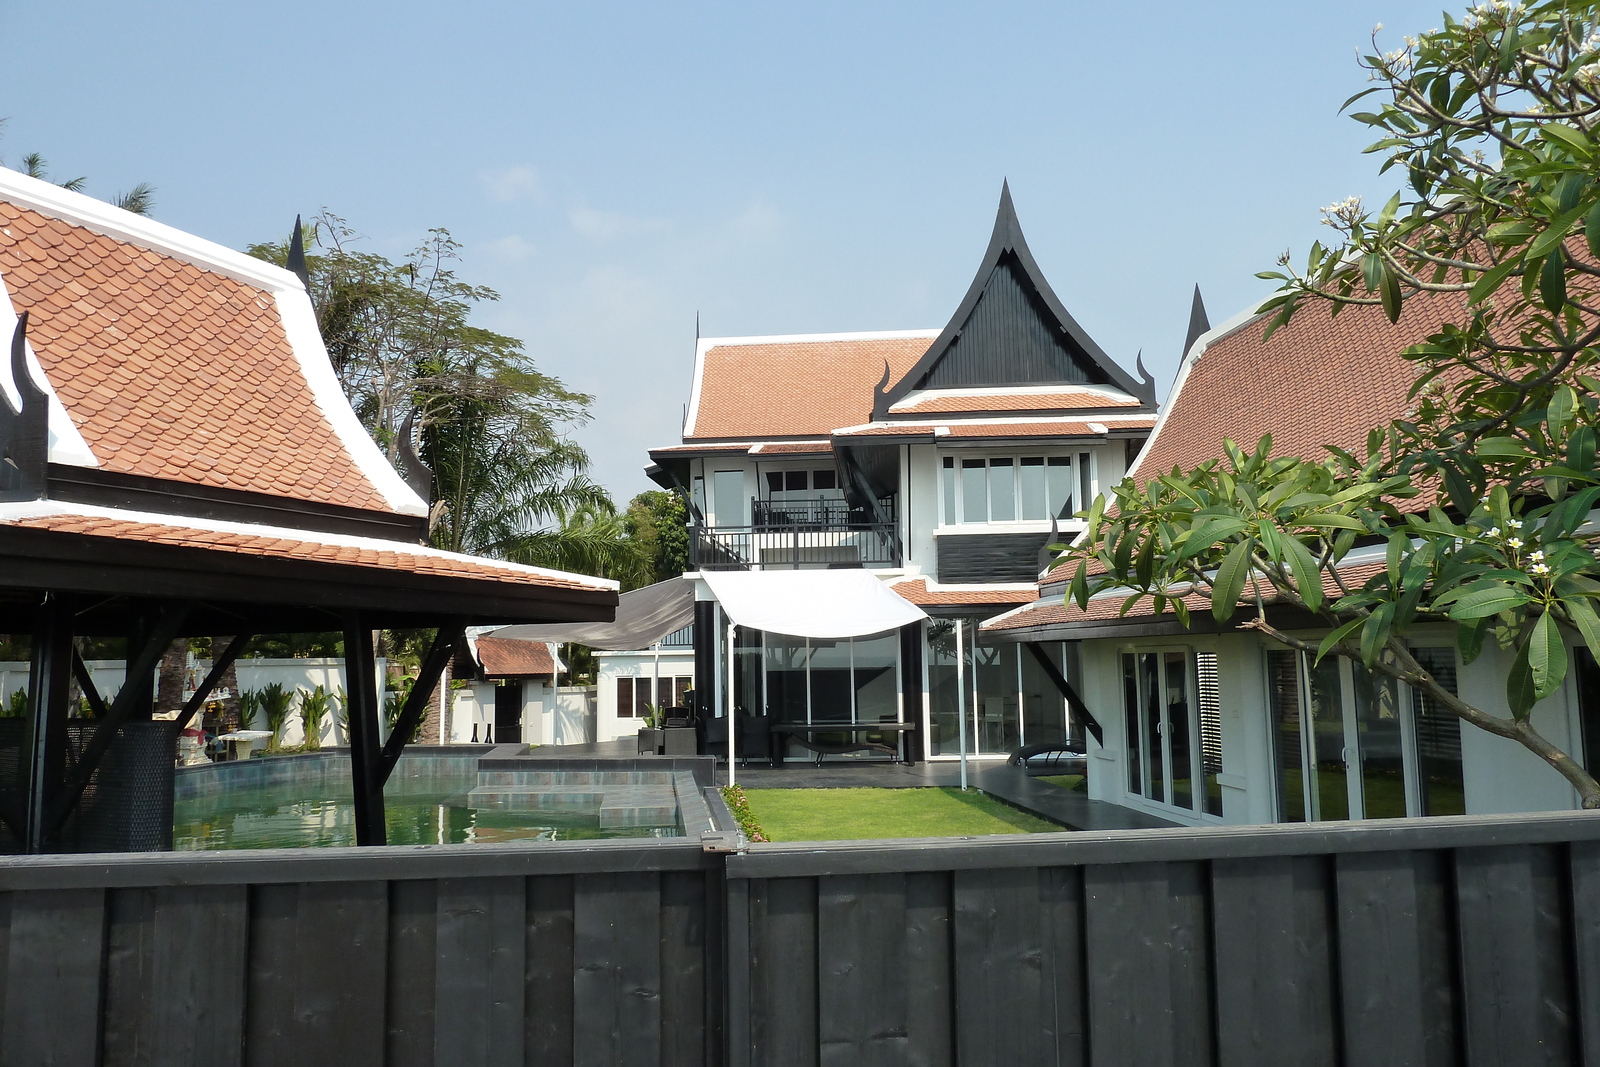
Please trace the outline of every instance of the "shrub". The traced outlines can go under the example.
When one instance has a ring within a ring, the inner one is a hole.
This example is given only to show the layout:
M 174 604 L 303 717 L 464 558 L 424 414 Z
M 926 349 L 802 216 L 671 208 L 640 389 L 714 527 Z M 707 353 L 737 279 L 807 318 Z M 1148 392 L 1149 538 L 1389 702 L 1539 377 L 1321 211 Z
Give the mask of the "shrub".
M 272 683 L 258 691 L 258 705 L 266 720 L 266 728 L 272 732 L 265 749 L 270 752 L 281 752 L 281 735 L 290 715 L 298 689 L 293 691 L 286 689 L 281 683 Z
M 3 708 L 0 708 L 0 717 L 9 718 L 20 718 L 25 717 L 27 712 L 28 690 L 19 688 L 12 692 Z
M 736 786 L 723 787 L 721 791 L 731 811 L 748 840 L 753 843 L 769 842 L 769 839 L 751 810 L 743 787 Z
M 391 734 L 394 732 L 406 702 L 415 685 L 416 679 L 408 676 L 401 679 L 395 687 L 385 693 L 384 710 L 386 723 Z M 406 743 L 414 742 L 421 733 L 423 722 L 420 718 Z
M 309 693 L 300 691 L 299 709 L 304 735 L 303 749 L 309 751 L 320 750 L 320 735 L 329 711 L 331 697 L 324 686 L 318 685 Z

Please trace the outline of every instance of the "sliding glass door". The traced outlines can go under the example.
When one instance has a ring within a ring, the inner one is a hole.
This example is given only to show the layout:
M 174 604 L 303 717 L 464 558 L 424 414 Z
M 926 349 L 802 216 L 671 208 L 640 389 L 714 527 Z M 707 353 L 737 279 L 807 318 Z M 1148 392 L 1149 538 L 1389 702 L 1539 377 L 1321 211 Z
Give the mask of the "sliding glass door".
M 1125 711 L 1128 734 L 1128 791 L 1160 803 L 1186 809 L 1195 808 L 1195 783 L 1200 774 L 1197 746 L 1192 742 L 1198 732 L 1189 654 L 1181 650 L 1164 650 L 1123 653 L 1123 672 Z
M 1331 656 L 1316 664 L 1310 654 L 1291 650 L 1269 650 L 1266 654 L 1268 708 L 1271 723 L 1280 821 L 1288 822 L 1401 817 L 1411 814 L 1455 814 L 1464 811 L 1460 772 L 1459 722 L 1413 692 L 1411 714 L 1407 715 L 1396 680 L 1369 672 L 1359 663 Z M 1453 649 L 1414 649 L 1420 663 L 1450 689 L 1455 685 Z

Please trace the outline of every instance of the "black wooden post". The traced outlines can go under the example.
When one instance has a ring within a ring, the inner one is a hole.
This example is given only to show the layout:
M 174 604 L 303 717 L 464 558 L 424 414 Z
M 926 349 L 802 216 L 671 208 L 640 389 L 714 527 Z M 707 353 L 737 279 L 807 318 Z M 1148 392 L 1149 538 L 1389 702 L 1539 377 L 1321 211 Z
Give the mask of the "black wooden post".
M 900 628 L 900 655 L 901 685 L 905 721 L 913 724 L 912 729 L 903 734 L 905 747 L 903 757 L 907 763 L 916 763 L 926 759 L 925 750 L 926 743 L 923 728 L 923 624 L 919 621 Z
M 348 612 L 345 616 L 345 661 L 357 845 L 386 845 L 382 758 L 378 740 L 378 704 L 376 682 L 376 664 L 371 630 L 365 626 L 359 612 Z
M 52 811 L 60 793 L 65 769 L 66 724 L 74 649 L 72 642 L 73 610 L 58 597 L 51 595 L 40 610 L 33 636 L 28 697 L 29 741 L 27 756 L 26 812 L 23 847 L 27 853 L 43 853 L 52 835 Z
M 693 622 L 695 714 L 705 723 L 715 716 L 715 688 L 717 677 L 715 649 L 716 629 L 715 612 L 716 604 L 712 601 L 695 601 Z

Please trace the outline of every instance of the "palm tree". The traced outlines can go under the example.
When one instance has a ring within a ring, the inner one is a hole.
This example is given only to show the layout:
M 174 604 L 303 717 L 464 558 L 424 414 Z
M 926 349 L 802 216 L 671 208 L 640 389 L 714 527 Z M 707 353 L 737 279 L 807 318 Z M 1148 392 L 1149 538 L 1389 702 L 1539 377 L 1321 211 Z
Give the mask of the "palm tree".
M 146 182 L 140 182 L 127 192 L 116 194 L 110 202 L 117 207 L 135 214 L 149 216 L 154 205 L 154 187 Z M 19 170 L 26 175 L 40 180 L 49 181 L 47 160 L 38 152 L 33 152 L 21 157 Z M 84 175 L 56 184 L 60 187 L 75 192 L 84 192 L 87 180 Z M 0 132 L 9 119 L 0 118 Z

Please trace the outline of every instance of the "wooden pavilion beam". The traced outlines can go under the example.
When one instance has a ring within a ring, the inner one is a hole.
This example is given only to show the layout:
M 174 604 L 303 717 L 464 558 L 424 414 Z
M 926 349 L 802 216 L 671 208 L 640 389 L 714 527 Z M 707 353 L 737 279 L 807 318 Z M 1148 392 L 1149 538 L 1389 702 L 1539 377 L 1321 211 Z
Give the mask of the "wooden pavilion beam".
M 25 853 L 42 854 L 52 831 L 51 812 L 61 793 L 65 762 L 67 706 L 71 675 L 72 645 L 72 608 L 58 596 L 50 596 L 43 605 L 33 633 L 28 696 L 29 738 L 26 753 L 26 777 L 20 838 Z
M 379 712 L 375 674 L 376 666 L 372 633 L 360 611 L 352 610 L 345 613 L 344 637 L 348 711 L 352 768 L 352 785 L 358 846 L 386 844 L 386 829 L 383 790 L 382 754 L 378 742 L 378 720 Z
M 176 733 L 181 734 L 189 722 L 204 704 L 223 675 L 239 656 L 254 634 L 238 634 L 220 654 L 214 653 L 212 666 L 198 688 L 185 704 L 176 721 Z
M 411 736 L 425 714 L 433 693 L 464 633 L 464 621 L 458 618 L 441 625 L 425 658 L 418 676 L 408 696 L 404 707 L 382 750 L 380 787 L 387 781 Z

